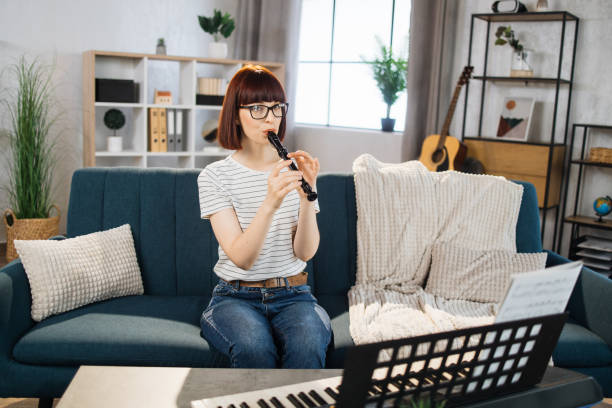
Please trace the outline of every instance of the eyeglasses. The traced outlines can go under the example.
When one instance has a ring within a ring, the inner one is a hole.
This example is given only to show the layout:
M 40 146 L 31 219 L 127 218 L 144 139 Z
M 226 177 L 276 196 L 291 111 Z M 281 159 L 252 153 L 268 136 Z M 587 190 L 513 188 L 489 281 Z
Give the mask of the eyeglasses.
M 268 115 L 269 111 L 272 111 L 273 115 L 278 118 L 281 118 L 285 116 L 288 108 L 288 103 L 280 103 L 270 107 L 263 105 L 246 105 L 238 106 L 242 109 L 249 109 L 252 118 L 258 120 L 265 119 Z

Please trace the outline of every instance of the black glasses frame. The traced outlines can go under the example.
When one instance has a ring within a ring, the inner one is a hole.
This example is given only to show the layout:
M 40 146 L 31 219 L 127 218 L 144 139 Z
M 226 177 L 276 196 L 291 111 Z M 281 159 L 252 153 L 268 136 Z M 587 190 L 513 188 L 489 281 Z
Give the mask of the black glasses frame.
M 249 112 L 252 118 L 256 120 L 261 120 L 266 119 L 270 111 L 272 111 L 273 116 L 279 118 L 283 118 L 286 114 L 288 110 L 289 104 L 285 102 L 282 103 L 279 103 L 269 107 L 269 106 L 259 104 L 255 105 L 240 105 L 239 108 L 242 109 L 249 109 Z M 253 107 L 262 107 L 267 109 L 265 114 L 261 117 L 256 118 L 253 114 Z M 274 113 L 273 109 L 279 106 L 282 108 L 282 114 L 279 116 Z

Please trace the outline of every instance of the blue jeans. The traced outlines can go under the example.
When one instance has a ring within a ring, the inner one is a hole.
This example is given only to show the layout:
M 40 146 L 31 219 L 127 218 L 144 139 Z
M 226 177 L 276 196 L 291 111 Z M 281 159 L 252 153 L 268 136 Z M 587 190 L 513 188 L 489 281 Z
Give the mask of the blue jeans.
M 200 321 L 203 335 L 210 345 L 229 357 L 232 367 L 249 368 L 324 368 L 326 351 L 331 339 L 331 326 L 329 316 L 323 308 L 319 306 L 308 285 L 275 288 L 235 287 L 231 284 L 220 280 L 213 291 L 213 296 Z

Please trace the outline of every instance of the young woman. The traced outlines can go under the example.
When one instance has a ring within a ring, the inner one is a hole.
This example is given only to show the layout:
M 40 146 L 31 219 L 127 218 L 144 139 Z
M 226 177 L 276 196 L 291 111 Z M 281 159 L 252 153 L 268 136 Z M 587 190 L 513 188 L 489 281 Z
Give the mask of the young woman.
M 202 334 L 210 345 L 229 357 L 232 367 L 255 368 L 324 368 L 326 351 L 331 338 L 330 318 L 311 293 L 304 270 L 307 261 L 317 253 L 319 234 L 315 213 L 319 211 L 318 201 L 310 202 L 300 187 L 302 176 L 314 189 L 319 169 L 319 161 L 303 151 L 291 152 L 288 157 L 295 159 L 300 171 L 293 171 L 288 168 L 291 161 L 280 160 L 276 151 L 267 138 L 267 131 L 274 131 L 283 141 L 286 125 L 287 104 L 285 93 L 278 79 L 266 68 L 259 66 L 245 66 L 237 72 L 229 83 L 219 121 L 218 140 L 221 145 L 236 152 L 224 159 L 208 165 L 198 177 L 201 218 L 209 218 L 219 245 L 219 260 L 213 269 L 220 279 L 213 292 L 213 296 L 201 319 Z

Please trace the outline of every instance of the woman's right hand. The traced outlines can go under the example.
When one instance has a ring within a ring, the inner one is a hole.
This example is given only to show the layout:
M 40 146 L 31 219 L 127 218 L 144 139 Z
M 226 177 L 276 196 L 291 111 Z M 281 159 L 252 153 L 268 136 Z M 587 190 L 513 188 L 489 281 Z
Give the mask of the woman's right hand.
M 288 167 L 292 162 L 291 160 L 280 160 L 273 169 L 268 179 L 268 192 L 265 200 L 273 209 L 278 209 L 287 194 L 301 185 L 302 176 L 302 172 L 290 170 L 286 172 L 281 173 L 281 171 L 284 167 Z

